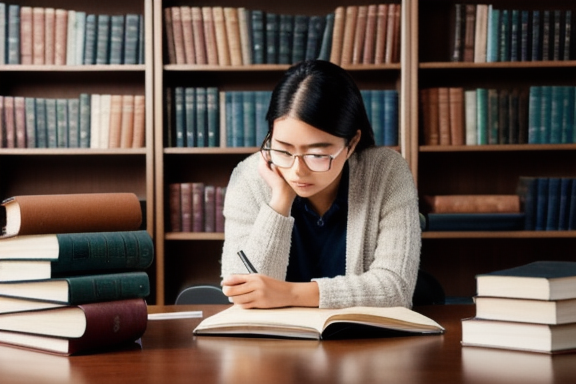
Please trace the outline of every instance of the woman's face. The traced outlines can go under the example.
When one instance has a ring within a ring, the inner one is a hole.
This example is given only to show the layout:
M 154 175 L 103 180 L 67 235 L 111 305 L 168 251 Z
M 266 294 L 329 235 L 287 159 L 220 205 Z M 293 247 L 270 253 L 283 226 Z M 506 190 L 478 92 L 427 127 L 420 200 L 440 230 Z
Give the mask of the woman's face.
M 273 133 L 270 144 L 272 149 L 286 151 L 294 155 L 314 154 L 319 155 L 337 155 L 332 161 L 330 170 L 322 172 L 311 171 L 301 157 L 296 157 L 291 168 L 278 168 L 285 180 L 299 196 L 306 198 L 317 196 L 326 196 L 330 198 L 337 190 L 342 170 L 347 159 L 352 153 L 359 138 L 360 132 L 346 147 L 346 140 L 332 135 L 294 118 L 288 117 L 278 119 L 274 122 Z

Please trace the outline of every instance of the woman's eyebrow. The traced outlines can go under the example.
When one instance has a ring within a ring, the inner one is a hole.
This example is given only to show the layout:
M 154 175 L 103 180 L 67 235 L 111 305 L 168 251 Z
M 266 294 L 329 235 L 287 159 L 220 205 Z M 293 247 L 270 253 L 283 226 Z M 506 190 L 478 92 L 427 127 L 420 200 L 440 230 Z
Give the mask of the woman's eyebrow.
M 326 148 L 331 147 L 335 145 L 334 143 L 326 142 L 317 142 L 319 143 L 314 143 L 302 146 L 307 149 L 314 148 Z M 294 145 L 290 143 L 282 141 L 283 140 L 274 139 L 277 143 L 290 147 L 294 147 Z

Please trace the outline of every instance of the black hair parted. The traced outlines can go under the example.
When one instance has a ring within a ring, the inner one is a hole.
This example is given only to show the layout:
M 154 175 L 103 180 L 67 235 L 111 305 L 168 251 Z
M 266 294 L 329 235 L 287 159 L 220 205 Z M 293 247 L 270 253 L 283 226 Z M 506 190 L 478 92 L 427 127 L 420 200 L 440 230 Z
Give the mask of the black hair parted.
M 266 117 L 269 129 L 267 139 L 272 135 L 274 120 L 285 117 L 292 117 L 323 131 L 350 141 L 356 134 L 357 130 L 361 130 L 361 138 L 356 147 L 356 153 L 368 147 L 375 145 L 373 131 L 368 118 L 361 94 L 356 84 L 348 72 L 339 66 L 330 62 L 321 60 L 307 60 L 294 65 L 288 69 L 273 91 L 268 111 Z

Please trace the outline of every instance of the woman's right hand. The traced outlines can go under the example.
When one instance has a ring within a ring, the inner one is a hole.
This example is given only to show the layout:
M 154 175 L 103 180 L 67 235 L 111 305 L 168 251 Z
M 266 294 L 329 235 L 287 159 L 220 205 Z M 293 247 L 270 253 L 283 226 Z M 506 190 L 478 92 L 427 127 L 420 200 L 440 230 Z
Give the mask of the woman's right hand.
M 289 184 L 285 180 L 276 166 L 268 162 L 261 155 L 258 170 L 260 175 L 272 189 L 272 197 L 269 203 L 270 207 L 280 214 L 289 217 L 292 204 L 296 194 Z

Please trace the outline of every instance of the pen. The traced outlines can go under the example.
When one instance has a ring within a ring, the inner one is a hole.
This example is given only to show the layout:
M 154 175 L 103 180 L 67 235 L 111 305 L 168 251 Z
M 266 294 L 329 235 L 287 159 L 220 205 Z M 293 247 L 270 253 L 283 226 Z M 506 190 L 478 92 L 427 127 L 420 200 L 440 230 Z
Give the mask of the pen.
M 251 263 L 245 254 L 241 249 L 237 254 L 238 254 L 240 258 L 246 267 L 249 273 L 257 273 L 257 271 Z

